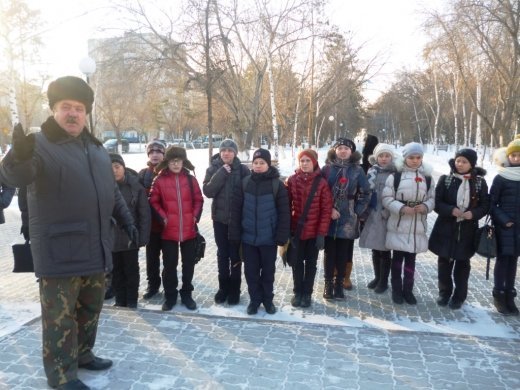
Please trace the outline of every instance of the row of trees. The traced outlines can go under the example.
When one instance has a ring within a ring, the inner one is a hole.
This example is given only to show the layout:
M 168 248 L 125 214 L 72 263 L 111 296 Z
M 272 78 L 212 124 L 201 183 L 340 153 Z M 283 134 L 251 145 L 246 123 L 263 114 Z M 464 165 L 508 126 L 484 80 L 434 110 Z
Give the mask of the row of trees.
M 480 0 L 455 0 L 442 12 L 428 12 L 424 27 L 430 34 L 431 40 L 424 49 L 425 70 L 402 70 L 392 86 L 372 108 L 371 130 L 388 139 L 402 142 L 412 139 L 436 144 L 442 142 L 458 145 L 475 145 L 480 152 L 484 146 L 493 146 L 506 144 L 518 131 L 520 124 L 520 44 L 519 37 L 520 15 L 520 1 Z
M 249 1 L 183 0 L 182 6 L 133 0 L 112 4 L 118 16 L 108 27 L 115 38 L 93 41 L 90 47 L 91 55 L 98 60 L 98 70 L 91 78 L 96 91 L 96 128 L 121 130 L 130 127 L 142 129 L 152 137 L 160 127 L 177 138 L 187 129 L 195 129 L 201 135 L 216 133 L 234 137 L 243 149 L 247 149 L 261 136 L 267 136 L 274 145 L 289 142 L 295 144 L 305 141 L 317 145 L 341 135 L 354 137 L 362 127 L 390 142 L 406 142 L 413 139 L 424 142 L 486 145 L 501 144 L 517 132 L 519 124 L 519 2 L 511 0 L 451 0 L 442 12 L 427 10 L 424 27 L 431 37 L 424 51 L 425 69 L 402 69 L 391 86 L 372 107 L 363 100 L 363 89 L 372 76 L 384 65 L 373 59 L 361 60 L 364 46 L 354 44 L 354 36 L 342 32 L 325 18 L 326 0 L 253 0 Z M 1 12 L 9 9 L 1 40 L 12 63 L 19 93 L 29 84 L 36 89 L 43 83 L 28 83 L 24 70 L 30 62 L 25 54 L 40 47 L 24 27 L 32 25 L 21 19 L 37 20 L 38 15 L 31 13 L 22 0 L 0 0 Z M 39 105 L 19 98 L 23 122 L 30 124 Z M 0 111 L 0 126 L 7 126 L 9 113 Z M 12 32 L 18 29 L 19 35 L 13 39 Z

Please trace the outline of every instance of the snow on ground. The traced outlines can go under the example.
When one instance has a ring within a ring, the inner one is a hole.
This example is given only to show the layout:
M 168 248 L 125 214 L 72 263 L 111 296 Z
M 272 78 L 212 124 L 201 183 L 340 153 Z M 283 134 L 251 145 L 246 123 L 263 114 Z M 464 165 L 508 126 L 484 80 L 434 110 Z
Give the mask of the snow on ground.
M 398 317 L 392 322 L 382 319 L 371 317 L 358 318 L 354 317 L 343 317 L 333 318 L 321 315 L 315 315 L 298 310 L 294 310 L 289 306 L 284 306 L 273 316 L 265 317 L 274 320 L 357 327 L 368 326 L 388 330 L 399 330 L 437 332 L 445 333 L 513 338 L 520 337 L 509 326 L 496 324 L 490 316 L 490 308 L 479 307 L 467 305 L 461 310 L 466 310 L 472 320 L 471 324 L 453 321 L 442 324 L 412 321 L 406 317 Z M 0 338 L 15 331 L 28 322 L 41 315 L 39 303 L 15 303 L 6 302 L 0 299 Z M 450 151 L 440 151 L 434 154 L 428 151 L 434 150 L 429 146 L 423 159 L 434 167 L 434 177 L 449 173 L 448 160 L 453 157 L 453 146 Z M 145 167 L 147 160 L 145 145 L 131 144 L 130 153 L 123 154 L 126 166 L 137 171 Z M 188 150 L 188 159 L 194 164 L 196 177 L 201 183 L 209 163 L 208 149 Z M 290 176 L 298 165 L 290 148 L 280 149 L 279 158 L 279 169 L 282 176 Z M 243 318 L 250 318 L 246 314 L 230 308 L 215 306 L 209 308 L 201 308 L 198 312 L 204 315 Z M 483 165 L 488 171 L 486 179 L 490 186 L 497 169 L 492 166 L 487 156 Z M 324 164 L 328 147 L 318 149 L 320 167 Z M 159 305 L 141 304 L 139 306 L 147 309 L 160 310 Z M 18 206 L 16 196 L 8 208 L 18 210 Z M 400 147 L 395 151 L 400 154 Z M 245 160 L 243 153 L 240 157 Z M 297 155 L 298 150 L 293 154 Z

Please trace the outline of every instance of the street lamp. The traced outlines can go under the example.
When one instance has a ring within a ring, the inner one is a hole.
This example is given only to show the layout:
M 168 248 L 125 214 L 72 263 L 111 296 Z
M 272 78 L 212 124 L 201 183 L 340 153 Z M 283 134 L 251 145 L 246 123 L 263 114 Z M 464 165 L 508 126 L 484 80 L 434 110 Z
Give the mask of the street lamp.
M 87 84 L 90 84 L 90 75 L 91 75 L 95 72 L 96 68 L 96 64 L 95 60 L 90 57 L 86 57 L 82 58 L 79 63 L 79 68 L 82 73 L 85 74 Z M 93 134 L 94 132 L 93 120 L 92 115 L 92 110 L 89 115 L 89 120 L 91 133 Z

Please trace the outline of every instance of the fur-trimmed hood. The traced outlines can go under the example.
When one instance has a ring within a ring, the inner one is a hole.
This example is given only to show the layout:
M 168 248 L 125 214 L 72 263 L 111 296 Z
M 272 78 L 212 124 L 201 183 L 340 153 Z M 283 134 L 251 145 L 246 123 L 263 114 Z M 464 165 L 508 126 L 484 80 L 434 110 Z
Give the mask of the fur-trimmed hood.
M 508 158 L 506 153 L 507 149 L 506 147 L 501 147 L 503 148 L 496 149 L 494 153 L 493 154 L 493 163 L 498 166 L 501 167 L 510 167 L 511 165 Z
M 426 176 L 432 176 L 433 170 L 433 166 L 427 163 L 423 161 L 420 167 L 418 168 L 419 172 L 420 172 Z M 400 158 L 396 158 L 394 162 L 396 169 L 396 171 L 401 172 L 407 167 L 404 163 L 404 159 Z
M 488 173 L 487 172 L 484 168 L 476 166 L 470 170 L 471 175 L 474 176 L 484 176 Z M 448 163 L 450 167 L 451 173 L 457 173 L 456 171 L 455 164 L 455 160 L 456 159 L 452 158 L 448 161 Z
M 336 153 L 334 148 L 332 148 L 328 151 L 326 159 L 325 164 L 329 164 L 333 163 L 336 159 L 337 158 Z M 353 152 L 352 152 L 351 156 L 349 159 L 350 162 L 356 164 L 360 164 L 362 158 L 362 154 L 357 151 Z

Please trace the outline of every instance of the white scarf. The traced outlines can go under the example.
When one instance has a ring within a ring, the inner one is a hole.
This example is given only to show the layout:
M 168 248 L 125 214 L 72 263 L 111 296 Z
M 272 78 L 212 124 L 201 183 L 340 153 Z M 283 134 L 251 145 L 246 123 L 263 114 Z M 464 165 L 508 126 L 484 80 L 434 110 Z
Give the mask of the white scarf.
M 506 179 L 516 181 L 520 181 L 520 167 L 505 167 L 499 166 L 497 170 L 498 170 L 498 174 Z
M 462 175 L 457 173 L 453 173 L 453 176 L 461 180 L 461 184 L 458 188 L 457 195 L 457 206 L 462 212 L 466 211 L 469 205 L 470 201 L 470 185 L 469 180 L 472 176 L 470 174 Z M 465 219 L 462 217 L 457 217 L 457 222 L 461 222 Z

